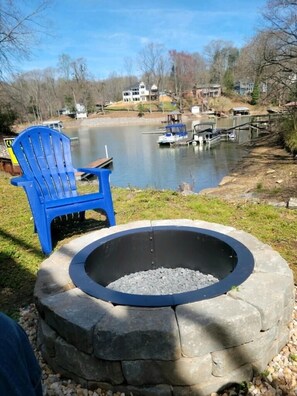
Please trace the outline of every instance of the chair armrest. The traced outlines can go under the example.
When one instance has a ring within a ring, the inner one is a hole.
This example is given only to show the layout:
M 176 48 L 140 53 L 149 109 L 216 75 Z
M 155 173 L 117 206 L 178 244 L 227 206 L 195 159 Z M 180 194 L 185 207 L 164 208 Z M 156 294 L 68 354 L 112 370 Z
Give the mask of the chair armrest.
M 25 176 L 18 176 L 20 177 L 15 177 L 10 179 L 11 184 L 15 186 L 18 186 L 23 187 L 31 183 L 32 183 L 32 181 L 27 179 Z
M 109 190 L 110 192 L 109 176 L 111 173 L 111 171 L 107 169 L 97 168 L 78 168 L 77 171 L 80 172 L 88 173 L 94 175 L 98 177 L 99 185 L 99 191 L 104 194 L 106 194 Z
M 77 171 L 80 172 L 87 173 L 98 177 L 100 184 L 109 183 L 109 176 L 111 173 L 111 171 L 107 169 L 97 168 L 78 168 Z
M 97 168 L 78 168 L 77 171 L 80 172 L 92 174 L 99 177 L 100 176 L 108 177 L 111 172 L 111 171 L 107 169 Z

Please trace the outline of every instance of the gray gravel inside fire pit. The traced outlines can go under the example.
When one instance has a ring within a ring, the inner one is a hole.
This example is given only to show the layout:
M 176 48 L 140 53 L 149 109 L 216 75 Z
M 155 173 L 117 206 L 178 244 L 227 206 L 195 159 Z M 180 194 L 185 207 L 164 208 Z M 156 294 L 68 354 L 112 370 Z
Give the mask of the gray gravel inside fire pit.
M 161 267 L 153 270 L 141 271 L 126 275 L 107 285 L 106 287 L 113 290 L 131 294 L 148 295 L 162 295 L 175 294 L 200 289 L 211 285 L 219 281 L 219 280 L 210 274 L 204 274 L 199 271 L 192 270 L 187 268 L 167 268 Z

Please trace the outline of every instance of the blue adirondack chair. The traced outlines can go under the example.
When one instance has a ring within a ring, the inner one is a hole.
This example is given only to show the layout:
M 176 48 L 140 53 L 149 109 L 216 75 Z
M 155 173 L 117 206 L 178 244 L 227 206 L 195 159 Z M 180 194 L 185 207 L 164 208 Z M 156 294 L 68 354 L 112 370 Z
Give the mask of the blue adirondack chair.
M 34 126 L 26 129 L 14 140 L 12 148 L 22 170 L 22 175 L 11 179 L 12 185 L 24 187 L 33 216 L 35 229 L 38 235 L 43 252 L 48 256 L 52 250 L 51 224 L 54 218 L 65 215 L 79 213 L 83 218 L 86 210 L 96 210 L 103 211 L 107 218 L 110 227 L 115 225 L 115 219 L 112 198 L 109 181 L 110 169 L 84 168 L 75 169 L 72 164 L 71 153 L 71 143 L 69 137 L 58 131 L 44 126 Z M 77 189 L 75 175 L 77 171 L 93 174 L 98 177 L 99 185 L 99 192 L 79 196 Z

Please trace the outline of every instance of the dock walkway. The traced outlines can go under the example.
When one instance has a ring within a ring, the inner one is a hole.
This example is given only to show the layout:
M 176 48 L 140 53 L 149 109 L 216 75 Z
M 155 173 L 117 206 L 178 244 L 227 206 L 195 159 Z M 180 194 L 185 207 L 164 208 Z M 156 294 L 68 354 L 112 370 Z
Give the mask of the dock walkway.
M 177 141 L 172 143 L 171 146 L 171 147 L 182 146 L 188 146 L 193 143 L 193 138 L 191 137 L 192 138 L 188 138 L 180 140 Z
M 92 162 L 86 166 L 81 167 L 83 168 L 105 168 L 109 166 L 113 161 L 113 158 L 111 157 L 109 158 L 104 158 L 98 159 Z M 90 173 L 80 172 L 76 172 L 76 180 L 83 180 L 88 178 L 92 175 Z

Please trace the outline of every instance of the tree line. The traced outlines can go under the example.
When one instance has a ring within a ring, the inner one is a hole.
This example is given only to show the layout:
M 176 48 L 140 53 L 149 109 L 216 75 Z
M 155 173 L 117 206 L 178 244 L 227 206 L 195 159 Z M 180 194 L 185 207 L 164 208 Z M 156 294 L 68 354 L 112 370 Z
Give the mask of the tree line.
M 46 34 L 46 28 L 36 24 L 46 12 L 51 0 L 41 1 L 37 7 L 30 11 L 20 7 L 20 2 L 9 0 L 2 0 L 0 7 L 0 123 L 2 131 L 13 118 L 25 122 L 40 121 L 57 115 L 57 110 L 63 108 L 74 110 L 76 103 L 83 104 L 90 113 L 99 109 L 104 103 L 122 100 L 122 91 L 140 80 L 144 81 L 148 87 L 155 83 L 160 92 L 170 92 L 179 99 L 185 91 L 191 91 L 193 87 L 220 83 L 224 95 L 234 95 L 234 85 L 236 81 L 252 82 L 254 87 L 250 101 L 255 104 L 259 102 L 281 105 L 291 101 L 297 101 L 297 0 L 268 0 L 262 12 L 263 25 L 242 48 L 235 47 L 232 42 L 220 40 L 212 41 L 205 46 L 203 53 L 197 52 L 192 53 L 166 48 L 163 44 L 150 42 L 137 55 L 138 75 L 133 74 L 133 64 L 130 58 L 125 59 L 125 74 L 120 75 L 112 71 L 107 78 L 100 80 L 94 78 L 89 71 L 86 58 L 73 59 L 69 54 L 60 54 L 56 68 L 49 68 L 21 73 L 16 72 L 16 66 L 30 55 L 30 48 L 37 44 L 41 34 Z M 267 89 L 263 93 L 260 88 L 263 83 Z

